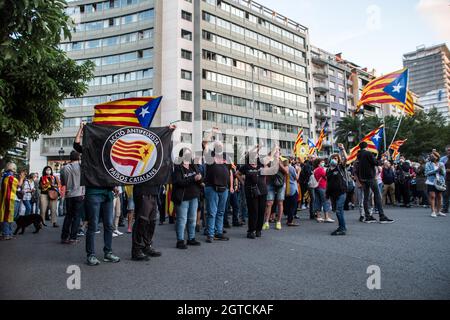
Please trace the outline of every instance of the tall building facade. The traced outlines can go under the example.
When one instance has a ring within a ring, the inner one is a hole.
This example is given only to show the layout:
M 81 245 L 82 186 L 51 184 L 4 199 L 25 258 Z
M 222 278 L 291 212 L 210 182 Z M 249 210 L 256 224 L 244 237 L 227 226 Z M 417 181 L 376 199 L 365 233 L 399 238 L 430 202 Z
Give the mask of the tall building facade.
M 72 38 L 70 42 L 62 42 L 59 47 L 67 52 L 68 56 L 80 63 L 90 59 L 95 65 L 95 77 L 89 84 L 89 89 L 85 96 L 78 98 L 69 98 L 64 101 L 65 118 L 62 124 L 62 129 L 51 136 L 42 136 L 39 140 L 32 143 L 30 149 L 30 165 L 32 171 L 38 171 L 48 164 L 58 169 L 60 163 L 66 161 L 72 149 L 73 139 L 79 127 L 81 122 L 91 122 L 94 111 L 94 105 L 105 102 L 128 97 L 149 96 L 160 90 L 160 52 L 158 51 L 160 38 L 157 33 L 160 22 L 158 12 L 159 1 L 149 0 L 115 0 L 101 1 L 83 0 L 69 1 L 66 11 L 75 21 L 76 25 L 72 32 Z
M 406 53 L 403 57 L 403 62 L 404 66 L 409 68 L 410 76 L 410 81 L 409 85 L 410 89 L 420 96 L 419 100 L 421 105 L 423 105 L 425 112 L 435 107 L 450 122 L 450 52 L 446 44 L 437 45 L 437 46 L 427 47 L 419 47 L 415 52 Z
M 31 145 L 31 167 L 38 169 L 47 164 L 60 161 L 63 149 L 62 161 L 68 156 L 76 132 L 81 121 L 91 122 L 95 104 L 128 97 L 156 95 L 164 96 L 160 109 L 153 122 L 153 126 L 163 126 L 178 121 L 175 140 L 194 144 L 194 148 L 199 149 L 202 136 L 213 127 L 218 127 L 224 134 L 225 141 L 231 144 L 250 145 L 255 142 L 248 130 L 256 132 L 257 142 L 270 148 L 279 143 L 284 153 L 291 152 L 298 131 L 304 127 L 305 136 L 314 136 L 314 113 L 311 96 L 309 37 L 307 28 L 272 10 L 252 1 L 242 0 L 110 0 L 106 1 L 88 0 L 68 1 L 67 13 L 76 18 L 77 22 L 71 41 L 62 43 L 61 48 L 67 52 L 68 56 L 80 62 L 91 60 L 96 64 L 95 77 L 89 84 L 89 91 L 83 98 L 64 100 L 65 116 L 62 130 L 49 137 L 44 136 Z

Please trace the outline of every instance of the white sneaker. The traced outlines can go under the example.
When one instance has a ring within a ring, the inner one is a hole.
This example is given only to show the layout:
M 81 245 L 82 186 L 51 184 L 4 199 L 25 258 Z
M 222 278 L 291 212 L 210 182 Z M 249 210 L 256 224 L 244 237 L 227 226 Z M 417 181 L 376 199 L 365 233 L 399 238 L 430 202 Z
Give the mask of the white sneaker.
M 447 215 L 446 214 L 442 212 L 438 212 L 437 215 L 442 217 L 446 217 Z
M 328 218 L 324 220 L 326 223 L 333 223 L 336 221 L 330 218 Z
M 113 233 L 117 234 L 119 236 L 124 234 L 118 230 L 114 230 Z
M 306 205 L 302 205 L 301 210 L 306 210 L 307 209 Z
M 431 217 L 436 218 L 437 216 L 435 212 L 432 212 L 431 215 Z
M 324 222 L 324 219 L 320 217 L 315 219 L 317 220 L 316 221 L 320 223 L 320 222 Z
M 114 231 L 112 234 L 112 237 L 118 237 L 118 233 L 117 235 Z

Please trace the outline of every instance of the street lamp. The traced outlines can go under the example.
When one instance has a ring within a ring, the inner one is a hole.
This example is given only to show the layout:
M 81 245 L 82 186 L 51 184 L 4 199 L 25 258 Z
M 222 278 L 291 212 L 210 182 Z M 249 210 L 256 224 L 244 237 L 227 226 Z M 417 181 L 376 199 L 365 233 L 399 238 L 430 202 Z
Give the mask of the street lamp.
M 350 131 L 347 136 L 348 142 L 348 148 L 350 148 L 350 147 L 354 141 L 355 137 L 352 131 Z

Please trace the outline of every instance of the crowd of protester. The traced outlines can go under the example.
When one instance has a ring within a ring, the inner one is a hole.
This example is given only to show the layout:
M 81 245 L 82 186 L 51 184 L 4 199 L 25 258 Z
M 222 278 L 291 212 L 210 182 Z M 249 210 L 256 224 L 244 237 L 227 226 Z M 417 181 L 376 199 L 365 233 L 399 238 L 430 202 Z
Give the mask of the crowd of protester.
M 335 224 L 334 215 L 337 220 L 337 227 L 332 236 L 343 236 L 347 233 L 345 211 L 357 209 L 360 214 L 359 222 L 388 224 L 394 221 L 385 215 L 384 208 L 388 205 L 405 207 L 418 206 L 431 209 L 431 217 L 446 216 L 449 208 L 450 157 L 450 145 L 446 149 L 446 155 L 442 157 L 435 150 L 415 163 L 402 157 L 397 161 L 390 160 L 384 155 L 378 157 L 367 150 L 367 143 L 361 142 L 357 161 L 347 164 L 347 154 L 343 146 L 339 145 L 339 152 L 325 158 L 310 155 L 305 160 L 281 155 L 278 148 L 273 149 L 268 156 L 260 157 L 258 146 L 247 152 L 242 164 L 234 164 L 223 151 L 223 146 L 212 134 L 203 141 L 204 152 L 210 159 L 193 159 L 192 151 L 186 147 L 180 151 L 174 165 L 170 185 L 153 185 L 118 186 L 114 188 L 88 187 L 81 186 L 82 128 L 80 128 L 74 143 L 69 162 L 62 167 L 59 174 L 55 174 L 50 166 L 45 166 L 40 176 L 36 173 L 28 174 L 24 171 L 18 173 L 15 163 L 8 163 L 2 175 L 0 194 L 0 220 L 2 227 L 2 240 L 14 239 L 12 232 L 14 220 L 21 215 L 41 214 L 42 221 L 51 221 L 51 226 L 58 229 L 57 216 L 64 216 L 61 232 L 61 244 L 78 244 L 80 237 L 86 237 L 87 265 L 99 265 L 94 244 L 95 235 L 101 232 L 98 224 L 103 224 L 104 240 L 104 262 L 119 262 L 120 258 L 114 254 L 112 249 L 113 239 L 127 233 L 132 237 L 131 255 L 133 260 L 144 261 L 162 254 L 152 246 L 158 215 L 160 225 L 165 223 L 167 216 L 175 228 L 176 248 L 184 250 L 191 246 L 200 246 L 199 236 L 204 236 L 207 244 L 216 241 L 228 241 L 227 230 L 232 227 L 246 229 L 248 239 L 260 238 L 269 229 L 282 230 L 284 221 L 286 227 L 298 227 L 302 212 L 319 223 Z

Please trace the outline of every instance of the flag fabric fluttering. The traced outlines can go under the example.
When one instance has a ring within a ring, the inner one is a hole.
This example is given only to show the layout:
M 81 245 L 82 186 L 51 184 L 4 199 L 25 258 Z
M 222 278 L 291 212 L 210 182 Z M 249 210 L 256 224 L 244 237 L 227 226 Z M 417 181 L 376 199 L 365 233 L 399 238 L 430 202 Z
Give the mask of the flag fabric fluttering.
M 361 142 L 365 141 L 368 145 L 367 150 L 373 153 L 377 154 L 381 143 L 384 131 L 384 127 L 383 125 L 378 128 L 374 130 L 373 130 L 363 138 Z M 358 153 L 360 150 L 359 144 L 352 149 L 351 149 L 350 153 L 347 159 L 347 164 L 350 164 L 356 160 L 357 158 Z
M 138 97 L 134 98 L 130 98 L 113 101 L 101 104 L 95 106 L 95 112 L 93 120 L 93 123 L 100 125 L 115 126 L 123 127 L 124 126 L 149 128 L 154 117 L 159 107 L 162 97 Z
M 414 100 L 411 91 L 408 91 L 407 96 L 406 102 L 404 103 L 398 102 L 390 103 L 394 106 L 395 106 L 401 110 L 404 111 L 407 116 L 413 116 L 415 113 Z
M 356 112 L 360 111 L 361 105 L 377 103 L 386 104 L 391 104 L 398 103 L 405 104 L 407 99 L 408 85 L 409 73 L 407 68 L 403 69 L 375 79 L 369 82 L 364 88 L 357 106 Z
M 400 153 L 399 150 L 402 145 L 408 140 L 406 139 L 404 140 L 398 140 L 392 143 L 389 147 L 390 150 L 393 150 L 392 157 L 393 160 L 395 160 L 399 157 Z
M 304 144 L 303 135 L 304 130 L 302 129 L 301 129 L 298 134 L 297 138 L 294 145 L 294 151 L 293 149 L 294 156 L 298 156 L 300 146 L 303 144 Z
M 318 151 L 319 153 L 322 149 L 324 140 L 326 137 L 328 133 L 328 129 L 329 125 L 328 122 L 325 122 L 324 127 L 323 127 L 319 136 L 319 138 L 316 144 L 317 153 Z
M 309 153 L 309 155 L 313 155 L 314 154 L 316 150 L 316 146 L 313 140 L 312 139 L 308 139 Z

